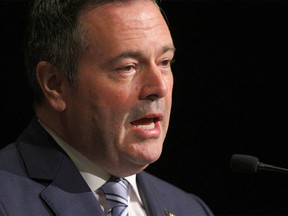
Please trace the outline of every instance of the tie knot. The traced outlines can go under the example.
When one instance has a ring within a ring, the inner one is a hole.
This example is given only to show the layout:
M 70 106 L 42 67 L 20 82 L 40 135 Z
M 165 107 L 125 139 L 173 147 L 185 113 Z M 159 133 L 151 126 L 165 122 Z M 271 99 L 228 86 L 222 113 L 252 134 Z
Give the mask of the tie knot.
M 128 211 L 127 209 L 128 203 L 127 199 L 128 195 L 128 181 L 122 178 L 111 177 L 101 188 L 106 199 L 109 210 L 113 216 L 116 215 L 127 215 Z

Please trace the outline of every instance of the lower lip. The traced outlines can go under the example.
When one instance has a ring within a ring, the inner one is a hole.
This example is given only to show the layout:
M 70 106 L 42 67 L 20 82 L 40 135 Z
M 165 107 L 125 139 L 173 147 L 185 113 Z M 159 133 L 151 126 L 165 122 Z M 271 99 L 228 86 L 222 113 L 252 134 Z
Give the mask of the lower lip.
M 161 131 L 160 126 L 160 122 L 158 121 L 155 122 L 155 127 L 152 129 L 145 129 L 139 128 L 135 126 L 132 125 L 132 127 L 133 131 L 142 137 L 148 139 L 152 138 L 156 138 L 160 137 Z

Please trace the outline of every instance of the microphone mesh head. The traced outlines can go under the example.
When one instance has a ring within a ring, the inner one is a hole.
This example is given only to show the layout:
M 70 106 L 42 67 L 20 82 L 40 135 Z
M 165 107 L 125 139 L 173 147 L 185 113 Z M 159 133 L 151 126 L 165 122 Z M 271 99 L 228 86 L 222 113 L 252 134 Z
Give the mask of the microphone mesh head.
M 232 170 L 240 172 L 250 173 L 254 173 L 257 172 L 258 165 L 259 163 L 259 159 L 256 157 L 247 155 L 235 154 L 234 154 L 231 159 L 231 166 Z

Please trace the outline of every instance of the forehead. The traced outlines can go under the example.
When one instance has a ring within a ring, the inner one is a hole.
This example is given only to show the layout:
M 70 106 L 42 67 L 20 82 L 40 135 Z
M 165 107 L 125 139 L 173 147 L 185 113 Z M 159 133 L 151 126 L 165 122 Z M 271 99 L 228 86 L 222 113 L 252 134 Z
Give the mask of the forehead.
M 128 50 L 132 50 L 148 54 L 159 52 L 165 47 L 173 47 L 173 42 L 167 25 L 157 5 L 149 0 L 135 0 L 122 3 L 111 3 L 99 6 L 89 11 L 84 14 L 81 21 L 86 33 L 87 45 L 90 54 L 100 56 L 103 58 L 97 58 L 99 61 L 119 55 L 119 54 Z
M 103 31 L 100 33 L 105 33 L 105 31 L 112 31 L 117 28 L 121 29 L 128 28 L 124 31 L 131 29 L 135 29 L 139 28 L 146 29 L 153 28 L 153 25 L 162 25 L 166 28 L 166 23 L 156 3 L 150 0 L 131 0 L 129 1 L 124 1 L 122 2 L 114 1 L 92 8 L 89 10 L 83 11 L 82 15 L 80 19 L 81 25 L 85 27 L 86 30 L 94 30 Z

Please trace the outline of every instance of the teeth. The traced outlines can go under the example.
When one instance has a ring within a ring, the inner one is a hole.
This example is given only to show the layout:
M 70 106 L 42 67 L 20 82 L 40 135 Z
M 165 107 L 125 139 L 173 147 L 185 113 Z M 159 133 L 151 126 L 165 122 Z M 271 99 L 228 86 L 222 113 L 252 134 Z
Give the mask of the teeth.
M 155 128 L 155 124 L 153 121 L 151 124 L 147 125 L 138 125 L 135 127 L 142 129 L 149 130 L 150 129 L 154 129 Z

